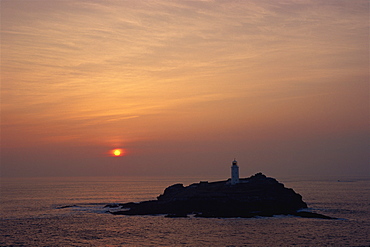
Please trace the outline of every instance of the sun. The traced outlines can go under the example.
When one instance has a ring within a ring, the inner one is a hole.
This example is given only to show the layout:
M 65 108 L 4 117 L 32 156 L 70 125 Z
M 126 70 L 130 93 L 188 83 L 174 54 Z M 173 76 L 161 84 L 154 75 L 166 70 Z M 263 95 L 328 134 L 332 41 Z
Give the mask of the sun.
M 114 150 L 110 150 L 112 151 L 110 152 L 112 156 L 117 157 L 123 156 L 124 154 L 124 150 L 122 149 L 112 149 Z

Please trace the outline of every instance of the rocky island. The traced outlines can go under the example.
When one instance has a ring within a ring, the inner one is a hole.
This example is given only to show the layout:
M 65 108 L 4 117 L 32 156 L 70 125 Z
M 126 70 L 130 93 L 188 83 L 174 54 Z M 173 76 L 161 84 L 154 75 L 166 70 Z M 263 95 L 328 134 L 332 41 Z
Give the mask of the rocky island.
M 286 187 L 273 178 L 267 177 L 260 172 L 248 178 L 233 180 L 233 177 L 225 181 L 195 183 L 185 187 L 181 184 L 175 184 L 166 188 L 163 194 L 159 195 L 156 200 L 146 201 L 137 203 L 133 202 L 121 204 L 112 204 L 105 206 L 116 210 L 108 212 L 117 215 L 165 215 L 168 217 L 186 217 L 190 214 L 194 214 L 197 217 L 242 217 L 246 218 L 258 216 L 291 215 L 313 218 L 333 219 L 331 217 L 301 210 L 307 208 L 307 204 L 302 200 L 302 196 L 298 194 L 292 189 Z

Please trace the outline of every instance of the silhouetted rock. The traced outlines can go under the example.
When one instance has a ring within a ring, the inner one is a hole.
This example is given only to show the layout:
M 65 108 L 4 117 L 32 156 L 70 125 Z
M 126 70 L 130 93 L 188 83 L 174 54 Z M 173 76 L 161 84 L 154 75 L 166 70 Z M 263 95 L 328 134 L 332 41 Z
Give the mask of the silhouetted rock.
M 148 215 L 165 214 L 169 217 L 185 217 L 189 214 L 195 214 L 196 217 L 241 217 L 270 216 L 282 214 L 290 214 L 305 217 L 303 212 L 297 213 L 298 209 L 307 208 L 307 204 L 303 201 L 301 196 L 277 181 L 273 178 L 266 177 L 261 172 L 249 178 L 241 179 L 239 184 L 231 185 L 230 181 L 206 182 L 195 183 L 185 187 L 181 184 L 174 184 L 165 189 L 164 193 L 155 200 L 136 203 L 132 203 L 120 204 L 121 208 L 125 210 L 111 212 L 112 214 L 129 215 Z
M 66 208 L 77 207 L 76 205 L 66 205 L 58 207 L 58 209 L 62 209 Z
M 306 218 L 313 218 L 330 219 L 337 219 L 337 218 L 332 217 L 316 213 L 311 212 L 301 211 L 302 212 L 297 212 L 293 214 L 293 215 Z

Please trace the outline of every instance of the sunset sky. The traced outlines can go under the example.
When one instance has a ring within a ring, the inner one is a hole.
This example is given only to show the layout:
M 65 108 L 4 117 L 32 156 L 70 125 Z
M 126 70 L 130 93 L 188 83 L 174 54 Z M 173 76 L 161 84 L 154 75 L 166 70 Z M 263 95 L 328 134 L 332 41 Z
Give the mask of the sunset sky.
M 369 154 L 369 0 L 283 0 L 279 1 L 263 0 L 218 0 L 94 1 L 1 0 L 1 176 L 176 176 L 229 177 L 231 162 L 235 157 L 238 161 L 242 178 L 261 171 L 269 176 L 317 175 L 370 175 Z M 121 149 L 120 155 L 113 157 L 113 149 Z

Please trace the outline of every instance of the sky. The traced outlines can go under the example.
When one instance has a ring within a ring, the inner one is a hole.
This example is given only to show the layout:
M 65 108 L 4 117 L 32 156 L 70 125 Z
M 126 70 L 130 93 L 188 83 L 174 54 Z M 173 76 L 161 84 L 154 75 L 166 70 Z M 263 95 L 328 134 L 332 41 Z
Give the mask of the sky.
M 45 0 L 1 0 L 1 163 L 0 172 L 2 177 L 81 176 L 173 176 L 230 177 L 230 167 L 234 157 L 238 162 L 241 177 L 248 177 L 258 171 L 270 176 L 370 176 L 369 159 L 369 0 L 274 0 L 199 0 L 105 1 Z M 122 149 L 121 155 L 113 157 L 113 149 Z

